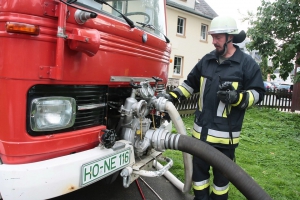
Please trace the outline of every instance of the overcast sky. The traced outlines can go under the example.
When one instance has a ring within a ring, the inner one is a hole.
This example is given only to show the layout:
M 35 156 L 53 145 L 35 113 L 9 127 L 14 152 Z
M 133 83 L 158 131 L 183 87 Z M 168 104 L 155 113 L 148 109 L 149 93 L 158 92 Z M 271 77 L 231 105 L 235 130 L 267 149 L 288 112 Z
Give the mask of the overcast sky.
M 261 5 L 261 0 L 205 0 L 211 7 L 219 16 L 230 16 L 235 18 L 239 29 L 247 31 L 248 25 L 246 22 L 241 23 L 241 19 L 245 16 L 247 16 L 247 11 L 250 11 L 256 13 L 257 7 Z

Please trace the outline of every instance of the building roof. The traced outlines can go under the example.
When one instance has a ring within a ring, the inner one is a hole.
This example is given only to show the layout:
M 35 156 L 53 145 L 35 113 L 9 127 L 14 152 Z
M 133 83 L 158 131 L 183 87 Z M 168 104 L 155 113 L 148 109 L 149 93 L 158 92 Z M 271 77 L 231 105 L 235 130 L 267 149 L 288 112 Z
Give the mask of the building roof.
M 212 19 L 217 16 L 218 16 L 216 12 L 203 0 L 195 0 L 195 8 L 193 9 L 189 7 L 181 5 L 177 3 L 170 0 L 167 0 L 166 3 L 168 6 L 173 7 L 186 12 L 200 16 L 208 19 Z
M 199 12 L 205 14 L 203 15 L 211 16 L 213 18 L 219 15 L 203 0 L 196 0 L 195 6 L 195 10 Z

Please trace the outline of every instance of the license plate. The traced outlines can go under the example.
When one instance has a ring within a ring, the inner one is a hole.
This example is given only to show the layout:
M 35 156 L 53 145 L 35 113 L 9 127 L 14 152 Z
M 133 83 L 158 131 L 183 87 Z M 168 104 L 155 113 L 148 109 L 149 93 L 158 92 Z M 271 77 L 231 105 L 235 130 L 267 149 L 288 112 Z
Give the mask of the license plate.
M 91 183 L 103 178 L 122 168 L 130 163 L 130 149 L 127 149 L 123 151 L 115 154 L 112 154 L 103 158 L 96 160 L 86 164 L 82 165 L 81 170 L 81 186 L 84 186 Z

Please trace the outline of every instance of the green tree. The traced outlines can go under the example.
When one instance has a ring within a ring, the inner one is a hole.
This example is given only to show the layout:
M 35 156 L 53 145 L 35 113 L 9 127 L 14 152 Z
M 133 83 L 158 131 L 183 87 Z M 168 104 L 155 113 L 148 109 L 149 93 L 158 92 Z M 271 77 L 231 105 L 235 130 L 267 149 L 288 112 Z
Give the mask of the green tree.
M 261 71 L 263 79 L 266 80 L 268 75 L 268 74 L 272 74 L 273 73 L 272 68 L 268 66 L 268 61 L 266 57 L 263 57 L 261 62 L 259 64 Z
M 300 0 L 279 0 L 272 2 L 262 0 L 262 4 L 257 10 L 256 14 L 249 13 L 245 20 L 249 21 L 250 27 L 248 30 L 247 35 L 250 37 L 251 41 L 247 46 L 248 49 L 253 50 L 258 50 L 263 59 L 270 59 L 273 64 L 272 73 L 276 68 L 280 67 L 280 76 L 285 80 L 294 67 L 293 59 L 295 59 L 297 52 L 300 52 Z M 295 63 L 300 64 L 300 59 L 298 58 Z

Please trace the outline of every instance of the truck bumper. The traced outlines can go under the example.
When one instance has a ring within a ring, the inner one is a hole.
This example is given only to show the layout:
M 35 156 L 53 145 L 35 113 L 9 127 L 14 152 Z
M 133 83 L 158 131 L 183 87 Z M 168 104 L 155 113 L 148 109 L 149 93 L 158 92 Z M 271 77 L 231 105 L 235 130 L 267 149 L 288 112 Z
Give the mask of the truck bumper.
M 133 147 L 128 141 L 122 141 L 124 140 L 116 142 L 114 148 L 108 149 L 97 147 L 93 149 L 65 156 L 39 162 L 24 164 L 10 165 L 4 164 L 0 165 L 0 196 L 5 200 L 14 199 L 12 200 L 23 199 L 30 200 L 39 199 L 47 199 L 62 195 L 74 191 L 104 178 L 122 169 L 127 166 L 131 166 L 135 163 Z M 126 152 L 126 158 L 129 159 L 125 164 L 120 165 L 116 162 L 123 162 L 124 160 L 123 152 Z

